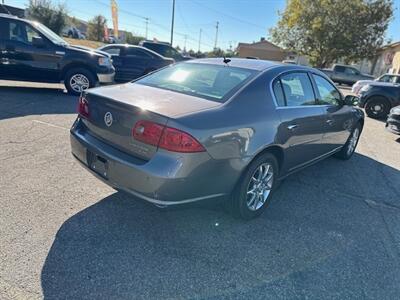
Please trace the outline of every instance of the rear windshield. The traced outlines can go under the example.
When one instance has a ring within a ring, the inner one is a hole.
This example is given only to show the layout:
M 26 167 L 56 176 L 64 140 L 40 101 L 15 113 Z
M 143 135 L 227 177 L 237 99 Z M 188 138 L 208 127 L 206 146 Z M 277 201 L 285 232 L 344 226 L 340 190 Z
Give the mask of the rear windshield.
M 255 75 L 258 71 L 227 66 L 203 64 L 191 63 L 182 63 L 165 68 L 157 72 L 143 78 L 135 82 L 141 84 L 191 95 L 218 102 L 224 102 L 237 90 L 246 82 Z

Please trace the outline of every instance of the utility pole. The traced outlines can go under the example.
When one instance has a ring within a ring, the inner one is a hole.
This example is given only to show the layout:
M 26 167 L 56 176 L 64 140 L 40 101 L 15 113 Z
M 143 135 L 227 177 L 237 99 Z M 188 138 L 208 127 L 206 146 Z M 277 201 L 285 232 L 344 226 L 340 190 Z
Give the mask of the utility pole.
M 185 33 L 184 38 L 184 52 L 186 52 L 186 46 L 187 40 L 187 36 Z
M 146 41 L 148 38 L 148 25 L 149 19 L 147 16 L 145 19 L 145 23 L 146 27 L 145 35 Z
M 217 20 L 216 25 L 216 31 L 215 42 L 214 49 L 217 49 L 218 33 L 219 27 L 219 23 Z
M 202 30 L 203 29 L 200 29 L 199 34 L 199 38 L 198 49 L 199 54 L 200 52 L 201 42 Z
M 174 25 L 174 21 L 175 5 L 175 0 L 173 0 L 172 15 L 171 28 L 171 32 L 170 43 L 172 47 L 173 45 L 173 37 Z

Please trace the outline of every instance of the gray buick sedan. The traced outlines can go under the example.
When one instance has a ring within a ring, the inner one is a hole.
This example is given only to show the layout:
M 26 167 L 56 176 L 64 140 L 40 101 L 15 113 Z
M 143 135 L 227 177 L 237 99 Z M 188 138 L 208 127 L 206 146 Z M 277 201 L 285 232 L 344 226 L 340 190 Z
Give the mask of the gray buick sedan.
M 78 116 L 71 129 L 71 146 L 74 157 L 93 174 L 115 189 L 122 190 L 159 206 L 176 205 L 213 198 L 224 198 L 232 213 L 244 219 L 250 219 L 259 215 L 267 207 L 280 180 L 292 173 L 332 155 L 341 159 L 349 159 L 355 150 L 364 124 L 364 113 L 353 105 L 354 96 L 344 98 L 327 76 L 315 69 L 260 60 L 215 58 L 188 61 L 169 66 L 130 83 L 91 89 L 84 92 L 79 99 Z

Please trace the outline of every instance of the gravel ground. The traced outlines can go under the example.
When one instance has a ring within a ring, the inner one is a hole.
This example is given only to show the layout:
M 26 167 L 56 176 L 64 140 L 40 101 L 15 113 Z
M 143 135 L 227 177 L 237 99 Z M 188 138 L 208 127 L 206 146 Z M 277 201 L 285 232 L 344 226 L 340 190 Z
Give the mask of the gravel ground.
M 357 152 L 351 160 L 344 162 L 331 158 L 287 178 L 278 190 L 270 207 L 260 218 L 250 222 L 242 222 L 232 218 L 224 212 L 220 205 L 210 203 L 169 210 L 160 210 L 128 195 L 113 190 L 97 180 L 75 162 L 70 155 L 69 128 L 74 120 L 77 99 L 63 93 L 62 86 L 52 85 L 47 88 L 8 87 L 10 82 L 0 82 L 0 132 L 0 299 L 164 299 L 286 299 L 290 298 L 311 299 L 398 299 L 400 292 L 400 137 L 385 131 L 383 122 L 367 119 Z

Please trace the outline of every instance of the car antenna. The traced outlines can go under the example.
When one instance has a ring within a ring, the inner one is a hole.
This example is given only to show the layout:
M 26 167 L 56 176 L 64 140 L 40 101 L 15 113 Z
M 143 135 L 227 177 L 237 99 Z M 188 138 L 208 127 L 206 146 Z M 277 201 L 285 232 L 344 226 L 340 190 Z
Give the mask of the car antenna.
M 227 58 L 225 56 L 223 57 L 223 61 L 226 65 L 227 64 L 232 61 L 230 60 L 232 59 Z

